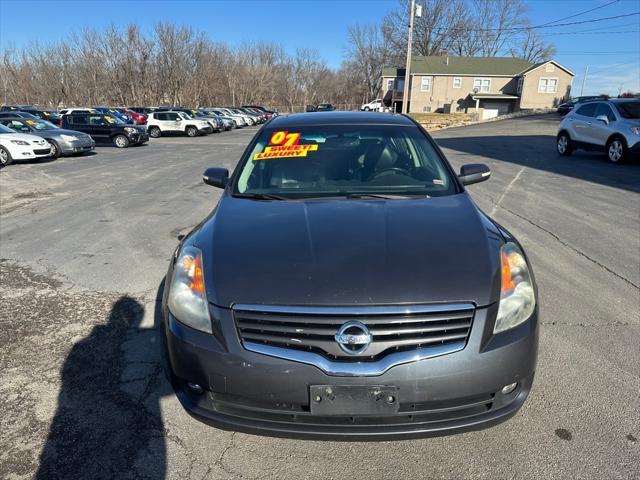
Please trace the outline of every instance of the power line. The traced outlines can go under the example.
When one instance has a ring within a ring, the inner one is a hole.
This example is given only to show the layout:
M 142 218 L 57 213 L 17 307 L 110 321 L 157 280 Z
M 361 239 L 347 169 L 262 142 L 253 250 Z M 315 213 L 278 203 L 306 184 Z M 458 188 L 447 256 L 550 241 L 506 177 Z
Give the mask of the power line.
M 555 20 L 538 26 L 538 28 L 550 25 L 562 21 L 586 14 L 599 9 L 604 8 L 615 3 L 617 3 L 621 0 L 614 0 L 610 2 L 590 9 L 585 11 Z
M 524 32 L 532 30 L 536 30 L 542 28 L 554 28 L 566 26 L 577 25 L 599 22 L 621 18 L 640 15 L 640 12 L 633 12 L 624 14 L 588 20 L 554 24 L 555 25 L 539 26 L 516 27 L 504 28 L 493 28 L 463 29 L 451 28 L 449 29 L 437 28 L 430 31 L 435 32 L 446 33 L 449 32 L 463 32 L 461 31 L 471 32 Z

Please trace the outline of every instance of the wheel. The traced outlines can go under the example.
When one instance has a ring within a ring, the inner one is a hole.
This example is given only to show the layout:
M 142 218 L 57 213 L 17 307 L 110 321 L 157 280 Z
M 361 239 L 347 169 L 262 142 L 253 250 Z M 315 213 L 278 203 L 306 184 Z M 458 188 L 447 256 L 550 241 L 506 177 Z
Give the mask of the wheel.
M 614 137 L 607 142 L 606 150 L 608 158 L 610 162 L 615 163 L 622 163 L 625 159 L 626 151 L 626 147 L 624 141 L 619 137 Z
M 563 132 L 558 135 L 557 140 L 557 151 L 560 155 L 567 156 L 571 155 L 572 151 L 572 147 L 570 138 L 567 133 Z
M 148 133 L 151 138 L 159 138 L 161 135 L 161 131 L 158 127 L 154 126 L 148 129 Z
M 186 132 L 187 136 L 192 137 L 193 137 L 197 136 L 198 132 L 196 127 L 190 126 L 186 128 Z
M 116 147 L 121 148 L 125 148 L 129 146 L 129 139 L 124 135 L 118 135 L 114 137 L 113 142 Z
M 364 107 L 364 111 L 370 111 L 370 108 L 368 107 Z
M 4 147 L 0 145 L 0 168 L 7 166 L 13 162 L 11 155 L 8 150 Z
M 60 149 L 58 145 L 55 141 L 51 140 L 47 140 L 50 146 L 51 146 L 52 152 L 51 157 L 55 159 L 59 158 L 60 154 Z

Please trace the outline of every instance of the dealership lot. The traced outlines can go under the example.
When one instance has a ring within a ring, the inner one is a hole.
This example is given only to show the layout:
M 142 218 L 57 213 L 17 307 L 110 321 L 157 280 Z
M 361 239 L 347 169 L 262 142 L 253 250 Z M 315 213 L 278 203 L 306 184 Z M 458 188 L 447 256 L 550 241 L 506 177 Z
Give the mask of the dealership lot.
M 203 184 L 199 176 L 207 166 L 233 167 L 255 130 L 251 128 L 194 139 L 181 137 L 154 139 L 148 145 L 122 150 L 102 146 L 96 155 L 9 166 L 0 173 L 0 399 L 4 414 L 0 420 L 0 478 L 99 478 L 510 478 L 571 477 L 630 478 L 640 477 L 640 355 L 640 163 L 611 166 L 601 154 L 578 152 L 568 159 L 556 155 L 554 138 L 559 118 L 553 115 L 507 120 L 438 132 L 434 135 L 454 166 L 476 162 L 487 163 L 493 171 L 491 181 L 468 187 L 479 206 L 518 237 L 530 256 L 538 282 L 542 320 L 539 366 L 534 388 L 524 408 L 511 420 L 492 429 L 454 436 L 403 442 L 367 443 L 316 442 L 266 438 L 220 431 L 196 422 L 183 411 L 162 374 L 155 312 L 162 279 L 179 237 L 200 221 L 215 204 L 220 192 Z

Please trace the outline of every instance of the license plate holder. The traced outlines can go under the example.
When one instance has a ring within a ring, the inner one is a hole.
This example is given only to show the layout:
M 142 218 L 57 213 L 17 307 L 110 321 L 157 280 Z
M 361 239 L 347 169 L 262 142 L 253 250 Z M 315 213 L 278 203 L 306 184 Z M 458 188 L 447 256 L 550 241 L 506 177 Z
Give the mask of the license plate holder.
M 397 393 L 397 387 L 382 385 L 367 386 L 351 385 L 311 385 L 310 390 L 310 411 L 312 415 L 327 416 L 337 416 L 386 415 L 398 413 L 399 405 Z

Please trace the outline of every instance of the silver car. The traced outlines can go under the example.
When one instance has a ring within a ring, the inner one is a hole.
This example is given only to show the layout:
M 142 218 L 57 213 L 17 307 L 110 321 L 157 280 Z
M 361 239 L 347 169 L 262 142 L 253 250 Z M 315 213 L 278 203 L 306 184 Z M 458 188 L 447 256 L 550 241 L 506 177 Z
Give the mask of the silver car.
M 566 115 L 560 124 L 557 136 L 557 150 L 559 154 L 567 156 L 577 149 L 605 151 L 610 161 L 614 163 L 620 163 L 627 159 L 630 154 L 640 154 L 640 99 L 616 99 L 587 101 L 576 106 L 571 112 Z

